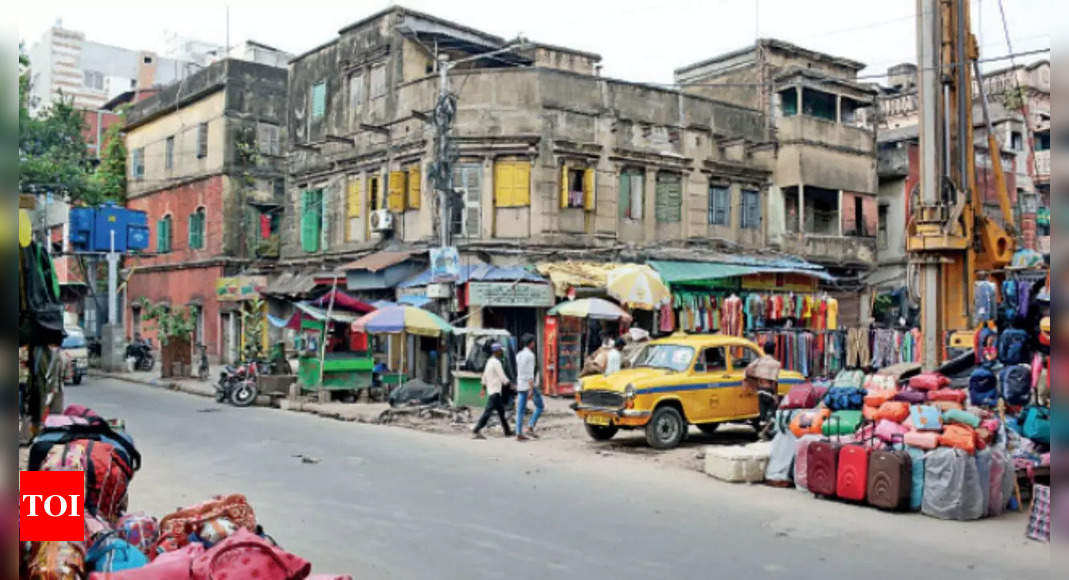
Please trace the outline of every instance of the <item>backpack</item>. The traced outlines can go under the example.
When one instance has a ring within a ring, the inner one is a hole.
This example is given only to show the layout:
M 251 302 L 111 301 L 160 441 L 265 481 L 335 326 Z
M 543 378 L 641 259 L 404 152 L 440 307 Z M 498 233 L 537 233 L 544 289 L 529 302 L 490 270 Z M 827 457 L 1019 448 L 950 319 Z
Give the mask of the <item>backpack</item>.
M 1004 398 L 1007 404 L 1016 406 L 1021 405 L 1027 405 L 1031 398 L 1031 369 L 1026 365 L 1020 364 L 1004 367 L 1000 373 L 1001 384 Z
M 1011 322 L 1016 319 L 1018 312 L 1018 285 L 1016 281 L 1008 279 L 1003 281 L 1001 286 L 1002 292 L 1002 313 L 1004 318 L 1007 322 Z
M 986 326 L 983 326 L 978 332 L 975 345 L 975 359 L 977 364 L 982 364 L 985 362 L 984 357 L 984 350 L 989 340 L 994 338 L 993 344 L 997 345 L 998 338 L 999 336 L 997 331 L 993 330 Z
M 1028 342 L 1029 338 L 1026 331 L 1019 329 L 1008 329 L 1001 333 L 998 340 L 998 357 L 1000 362 L 1006 365 L 1014 365 L 1027 362 L 1028 352 Z
M 1046 407 L 1033 405 L 1027 407 L 1021 412 L 1019 422 L 1021 435 L 1036 442 L 1048 445 L 1050 444 L 1051 410 Z
M 998 380 L 994 374 L 990 369 L 983 367 L 978 367 L 971 374 L 969 380 L 969 399 L 971 404 L 982 406 L 992 406 L 997 405 L 999 397 L 999 387 Z
M 113 446 L 123 456 L 123 460 L 135 471 L 140 469 L 141 457 L 130 435 L 123 431 L 116 431 L 104 420 L 97 417 L 86 418 L 66 415 L 56 417 L 51 421 L 46 421 L 46 425 L 31 443 L 27 470 L 38 470 L 52 446 L 65 444 L 78 440 L 93 440 L 105 442 Z
M 105 535 L 94 542 L 87 552 L 86 561 L 91 571 L 99 573 L 108 573 L 131 569 L 139 568 L 147 565 L 149 561 L 145 554 L 129 543 L 111 532 Z
M 63 307 L 60 298 L 59 284 L 51 258 L 41 245 L 32 241 L 30 245 L 20 250 L 20 324 L 19 329 L 20 343 L 60 344 L 64 336 Z
M 848 410 L 861 410 L 864 404 L 864 398 L 867 393 L 864 389 L 856 387 L 832 387 L 826 394 L 824 398 L 824 402 L 827 407 L 833 411 Z
M 116 522 L 126 509 L 128 485 L 134 474 L 134 470 L 113 445 L 101 441 L 87 440 L 78 440 L 69 444 L 73 446 L 84 445 L 88 462 L 85 474 L 86 492 L 85 511 L 98 515 L 110 523 Z

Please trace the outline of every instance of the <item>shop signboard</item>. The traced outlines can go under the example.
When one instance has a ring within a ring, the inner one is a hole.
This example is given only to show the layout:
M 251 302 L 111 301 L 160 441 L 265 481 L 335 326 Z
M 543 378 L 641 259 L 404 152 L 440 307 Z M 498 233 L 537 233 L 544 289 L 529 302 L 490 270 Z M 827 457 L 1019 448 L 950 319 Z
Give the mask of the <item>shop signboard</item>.
M 476 306 L 529 307 L 551 307 L 555 304 L 552 285 L 541 283 L 483 282 L 469 282 L 468 287 L 468 304 Z
M 235 276 L 231 277 L 225 277 L 217 279 L 216 286 L 216 296 L 218 301 L 225 302 L 229 302 L 247 300 L 253 299 L 258 297 L 260 292 L 267 284 L 266 276 Z
M 431 281 L 437 283 L 457 281 L 459 274 L 459 255 L 456 247 L 430 248 L 431 274 Z

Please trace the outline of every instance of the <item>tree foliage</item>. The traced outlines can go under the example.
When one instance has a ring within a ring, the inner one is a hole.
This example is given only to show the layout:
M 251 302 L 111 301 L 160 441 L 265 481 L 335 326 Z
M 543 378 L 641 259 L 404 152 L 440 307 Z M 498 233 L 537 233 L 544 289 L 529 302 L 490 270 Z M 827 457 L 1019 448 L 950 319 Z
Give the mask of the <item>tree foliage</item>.
M 100 163 L 92 177 L 92 182 L 99 197 L 104 199 L 120 202 L 125 199 L 126 185 L 126 163 L 127 151 L 120 130 L 123 122 L 113 124 L 109 127 L 103 138 L 105 144 Z
M 166 345 L 173 339 L 180 339 L 190 340 L 196 327 L 196 313 L 192 311 L 195 306 L 175 309 L 164 303 L 154 304 L 142 296 L 137 303 L 141 305 L 144 319 L 155 321 L 157 328 L 157 335 L 162 345 Z
M 82 113 L 73 106 L 73 101 L 62 97 L 55 102 L 47 105 L 35 116 L 30 116 L 31 100 L 30 60 L 20 46 L 19 63 L 19 181 L 20 191 L 31 193 L 51 192 L 56 194 L 69 196 L 72 201 L 82 201 L 93 204 L 103 201 L 104 197 L 100 190 L 91 179 L 93 162 L 82 135 L 84 124 Z

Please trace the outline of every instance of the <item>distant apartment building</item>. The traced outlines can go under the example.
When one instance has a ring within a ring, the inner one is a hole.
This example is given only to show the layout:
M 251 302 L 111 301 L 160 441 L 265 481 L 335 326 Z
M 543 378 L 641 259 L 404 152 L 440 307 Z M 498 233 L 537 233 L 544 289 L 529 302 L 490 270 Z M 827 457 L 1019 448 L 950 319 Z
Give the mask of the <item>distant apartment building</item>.
M 244 274 L 250 268 L 273 261 L 278 255 L 278 234 L 284 190 L 282 127 L 285 121 L 287 72 L 284 68 L 227 58 L 213 63 L 128 109 L 124 131 L 128 154 L 127 207 L 147 212 L 151 247 L 144 255 L 127 259 L 129 273 L 126 307 L 127 333 L 144 331 L 146 338 L 154 334 L 142 324 L 138 302 L 142 297 L 154 303 L 164 301 L 175 307 L 196 306 L 197 319 L 196 342 L 204 344 L 212 360 L 236 361 L 239 352 L 242 320 L 240 305 L 220 300 L 216 290 L 220 279 Z

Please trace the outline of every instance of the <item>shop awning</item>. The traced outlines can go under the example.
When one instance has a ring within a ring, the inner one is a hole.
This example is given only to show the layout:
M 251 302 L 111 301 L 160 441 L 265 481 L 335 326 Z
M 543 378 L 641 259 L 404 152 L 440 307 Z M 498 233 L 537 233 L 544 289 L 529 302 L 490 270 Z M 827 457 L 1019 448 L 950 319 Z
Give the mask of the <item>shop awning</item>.
M 295 302 L 294 304 L 300 312 L 318 321 L 323 321 L 328 320 L 328 314 L 326 309 L 320 308 L 312 305 L 306 302 Z M 330 321 L 339 323 L 350 324 L 359 318 L 361 315 L 343 311 L 334 310 L 330 312 L 329 319 Z
M 316 286 L 315 276 L 292 272 L 284 272 L 276 278 L 272 280 L 261 290 L 261 294 L 281 296 L 302 296 L 307 294 L 313 290 Z
M 334 299 L 334 308 L 352 312 L 365 313 L 369 312 L 375 309 L 376 307 L 360 300 L 340 290 L 329 291 L 322 296 L 310 302 L 314 306 L 322 308 L 329 308 L 332 295 Z
M 561 297 L 567 295 L 569 288 L 580 287 L 604 288 L 607 283 L 608 274 L 621 264 L 615 263 L 605 263 L 574 261 L 567 261 L 563 262 L 540 262 L 535 266 L 538 273 L 549 278 L 553 285 L 556 296 Z
M 402 295 L 396 302 L 387 300 L 380 300 L 372 303 L 375 309 L 380 309 L 400 305 L 406 305 L 418 307 L 422 307 L 431 302 L 431 299 L 423 295 Z
M 537 282 L 546 282 L 546 279 L 522 267 L 515 266 L 511 267 L 503 267 L 486 264 L 465 265 L 461 264 L 459 268 L 457 284 L 461 284 L 471 281 L 501 281 L 514 282 L 518 281 Z M 408 288 L 425 286 L 431 283 L 432 278 L 430 268 L 398 284 L 398 288 Z
M 371 272 L 375 272 L 403 262 L 412 257 L 413 252 L 401 251 L 383 251 L 370 254 L 359 259 L 344 265 L 339 269 L 346 272 L 354 270 L 363 270 Z
M 756 274 L 787 273 L 808 276 L 828 281 L 835 280 L 832 276 L 826 272 L 814 269 L 721 263 L 714 262 L 672 261 L 652 260 L 648 264 L 659 273 L 667 284 L 697 283 Z

